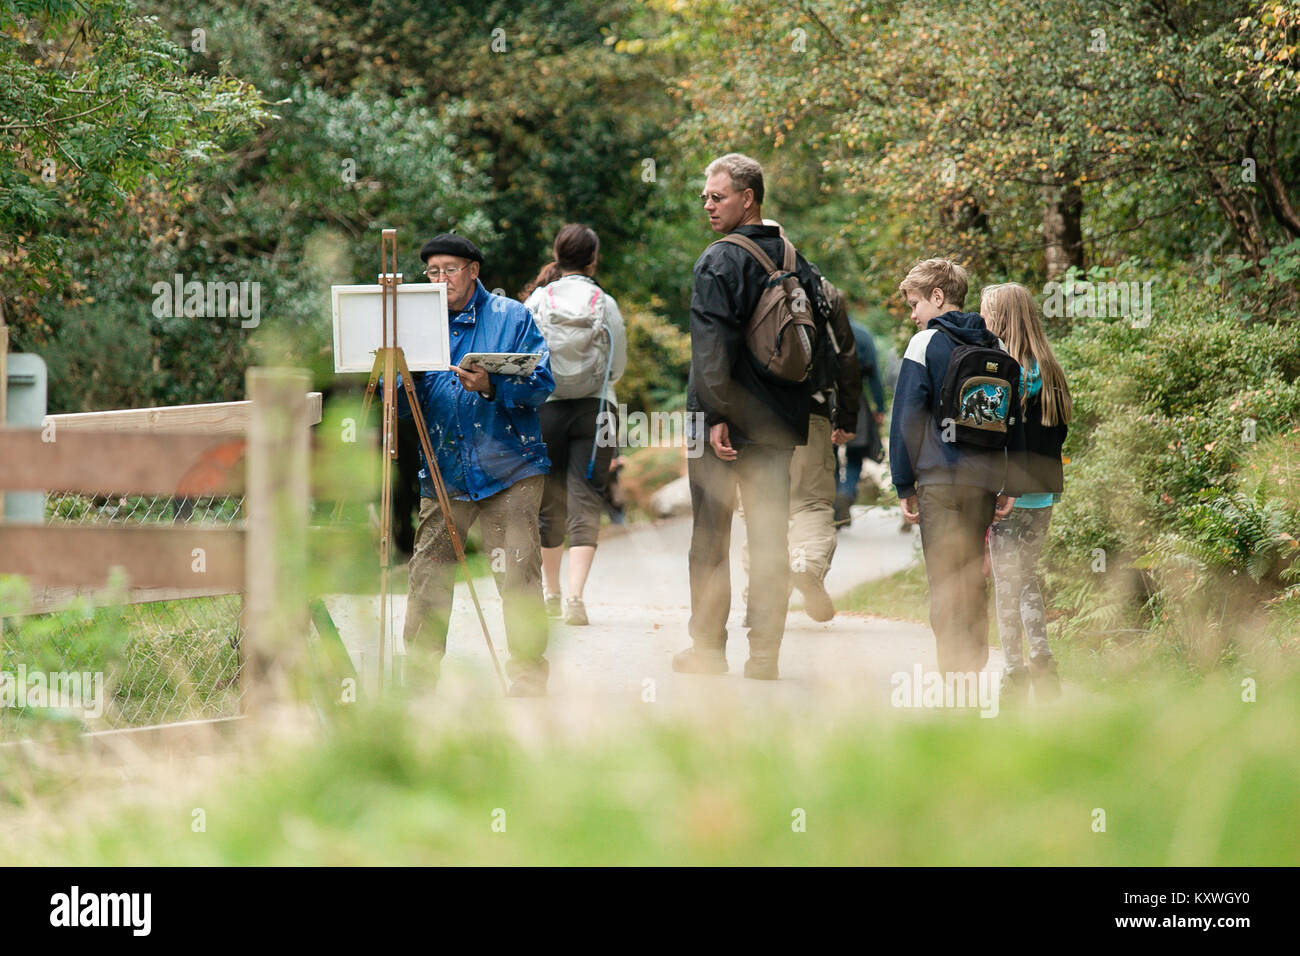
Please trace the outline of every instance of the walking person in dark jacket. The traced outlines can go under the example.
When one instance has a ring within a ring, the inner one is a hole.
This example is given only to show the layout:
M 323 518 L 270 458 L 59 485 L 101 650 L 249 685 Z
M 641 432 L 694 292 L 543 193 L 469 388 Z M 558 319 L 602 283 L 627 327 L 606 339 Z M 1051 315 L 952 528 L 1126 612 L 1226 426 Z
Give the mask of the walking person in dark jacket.
M 731 526 L 739 489 L 745 503 L 745 522 L 750 553 L 749 656 L 744 675 L 759 679 L 776 679 L 790 587 L 787 526 L 790 494 L 790 466 L 794 447 L 807 442 L 812 384 L 779 382 L 761 371 L 746 345 L 746 327 L 769 279 L 766 271 L 748 251 L 731 243 L 710 244 L 694 265 L 691 311 L 692 356 L 687 405 L 693 427 L 707 427 L 709 448 L 688 463 L 693 522 L 689 561 L 692 647 L 673 657 L 673 668 L 678 671 L 719 674 L 728 670 L 725 652 L 731 597 L 729 550 Z M 708 165 L 702 199 L 712 230 L 724 235 L 734 232 L 755 242 L 773 262 L 782 262 L 785 244 L 778 227 L 763 225 L 761 207 L 765 192 L 761 166 L 753 158 L 729 153 Z M 822 294 L 811 266 L 799 255 L 794 273 L 810 304 Z
M 918 331 L 907 346 L 896 387 L 890 433 L 891 474 L 907 521 L 920 524 L 930 596 L 930 621 L 935 635 L 940 672 L 980 672 L 988 659 L 987 596 L 982 566 L 985 530 L 1010 512 L 1018 489 L 1018 469 L 1008 469 L 1009 457 L 1023 450 L 1024 436 L 1018 415 L 1011 424 L 1007 449 L 977 448 L 946 439 L 935 417 L 955 338 L 963 343 L 997 348 L 998 342 L 979 314 L 959 311 L 968 290 L 966 270 L 946 259 L 929 259 L 914 266 L 900 285 Z
M 813 389 L 807 443 L 795 447 L 792 458 L 788 546 L 792 585 L 803 595 L 805 613 L 817 622 L 830 621 L 835 615 L 834 603 L 824 584 L 837 544 L 834 516 L 837 464 L 836 448 L 854 438 L 861 387 L 856 348 L 843 300 L 843 294 L 814 268 L 829 312 L 818 316 L 814 362 L 810 377 Z M 745 570 L 750 571 L 748 543 L 744 550 Z M 763 220 L 766 225 L 780 225 L 771 220 Z M 742 496 L 741 507 L 748 507 Z
M 849 324 L 844 294 L 824 278 L 820 281 L 828 310 L 824 327 L 819 330 L 819 340 L 812 376 L 815 388 L 806 445 L 796 448 L 792 465 L 792 487 L 789 546 L 793 583 L 803 596 L 805 612 L 815 621 L 829 621 L 836 611 L 824 584 L 837 544 L 834 515 L 838 462 L 836 448 L 853 439 L 859 426 L 858 401 L 862 388 L 856 345 Z
M 1014 283 L 987 286 L 982 290 L 980 310 L 989 329 L 1001 339 L 1022 368 L 1021 390 L 1026 449 L 1019 459 L 1022 492 L 1009 515 L 993 527 L 988 543 L 994 580 L 998 626 L 1005 662 L 1000 693 L 1010 700 L 1023 697 L 1031 682 L 1036 697 L 1051 698 L 1060 695 L 1057 668 L 1047 640 L 1045 609 L 1036 568 L 1048 530 L 1052 509 L 1065 487 L 1061 451 L 1072 414 L 1072 401 L 1063 371 L 1046 338 L 1033 297 L 1025 287 Z M 1030 649 L 1029 663 L 1025 665 L 1021 635 L 1022 627 Z
M 851 507 L 857 500 L 863 462 L 868 459 L 879 463 L 883 458 L 883 449 L 879 429 L 885 418 L 885 395 L 878 364 L 877 349 L 871 332 L 858 322 L 850 320 L 849 324 L 854 338 L 863 389 L 859 396 L 858 429 L 853 438 L 845 443 L 845 475 L 838 483 L 834 519 L 837 526 L 846 526 L 852 523 Z

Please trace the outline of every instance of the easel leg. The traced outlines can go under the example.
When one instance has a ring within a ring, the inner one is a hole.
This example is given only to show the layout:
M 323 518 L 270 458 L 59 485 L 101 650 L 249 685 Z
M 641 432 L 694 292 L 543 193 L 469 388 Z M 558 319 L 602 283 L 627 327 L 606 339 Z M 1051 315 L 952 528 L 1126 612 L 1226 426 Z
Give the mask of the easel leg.
M 381 481 L 380 534 L 380 558 L 381 564 L 379 670 L 378 686 L 382 692 L 385 676 L 386 646 L 391 634 L 388 612 L 390 586 L 391 562 L 392 457 L 396 447 L 396 437 L 395 364 L 392 349 L 387 349 L 384 363 L 383 400 L 383 460 Z

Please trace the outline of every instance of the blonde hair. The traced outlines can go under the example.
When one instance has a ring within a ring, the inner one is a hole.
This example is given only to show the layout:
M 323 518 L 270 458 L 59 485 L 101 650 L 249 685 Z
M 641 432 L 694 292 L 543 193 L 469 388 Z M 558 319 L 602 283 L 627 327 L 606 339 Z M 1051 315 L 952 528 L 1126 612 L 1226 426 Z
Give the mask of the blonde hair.
M 1002 340 L 1008 351 L 1027 372 L 1033 363 L 1037 362 L 1042 382 L 1041 401 L 1042 414 L 1041 421 L 1044 427 L 1068 423 L 1072 418 L 1073 410 L 1072 401 L 1063 370 L 1050 347 L 1042 326 L 1037 305 L 1029 290 L 1017 283 L 1004 283 L 985 286 L 981 293 L 980 311 L 988 329 Z M 1022 394 L 1022 408 L 1026 397 Z
M 905 296 L 908 291 L 916 292 L 923 298 L 928 298 L 934 288 L 940 288 L 947 303 L 957 308 L 961 307 L 965 300 L 969 285 L 968 273 L 962 266 L 950 260 L 942 258 L 934 258 L 921 261 L 912 266 L 898 288 Z

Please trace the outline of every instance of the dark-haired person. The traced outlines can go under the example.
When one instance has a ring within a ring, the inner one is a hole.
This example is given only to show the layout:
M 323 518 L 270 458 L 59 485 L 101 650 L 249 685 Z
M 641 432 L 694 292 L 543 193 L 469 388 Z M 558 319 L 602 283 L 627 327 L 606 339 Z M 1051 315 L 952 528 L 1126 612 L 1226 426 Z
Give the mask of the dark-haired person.
M 820 284 L 830 311 L 824 326 L 819 324 L 819 339 L 811 377 L 814 389 L 807 442 L 795 449 L 792 461 L 789 546 L 793 584 L 803 596 L 805 611 L 814 621 L 825 622 L 834 617 L 835 608 L 824 582 L 835 552 L 837 541 L 834 520 L 837 462 L 836 448 L 853 439 L 858 426 L 858 401 L 862 388 L 856 349 L 843 292 L 823 277 Z
M 858 322 L 850 320 L 850 327 L 854 338 L 863 389 L 859 396 L 858 433 L 844 445 L 846 465 L 844 478 L 838 482 L 834 519 L 837 527 L 850 525 L 852 521 L 851 506 L 856 502 L 863 463 L 868 459 L 878 464 L 883 458 L 883 447 L 878 427 L 884 422 L 885 397 L 874 339 L 870 331 Z
M 626 344 L 623 320 L 615 300 L 595 282 L 600 242 L 594 230 L 582 224 L 567 224 L 553 241 L 553 258 L 525 290 L 525 304 L 548 343 L 556 388 L 540 409 L 541 430 L 553 468 L 545 481 L 540 516 L 541 555 L 547 613 L 575 626 L 589 624 L 583 597 L 585 584 L 593 562 L 611 464 L 617 450 L 611 436 L 617 434 L 615 386 L 626 366 Z M 566 535 L 569 549 L 567 595 L 561 598 L 560 569 Z M 598 431 L 609 437 L 598 442 Z
M 810 407 L 809 426 L 806 443 L 795 446 L 791 462 L 788 546 L 792 584 L 803 595 L 805 612 L 815 621 L 824 622 L 833 618 L 836 610 L 824 582 L 835 552 L 837 541 L 834 518 L 837 447 L 852 439 L 857 428 L 858 402 L 861 384 L 854 339 L 850 328 L 843 293 L 813 267 L 830 312 L 817 318 L 818 334 L 809 378 L 814 390 Z M 749 550 L 746 542 L 744 557 L 747 571 L 749 566 Z M 763 224 L 782 228 L 775 220 L 765 219 Z M 752 620 L 747 607 L 746 622 Z
M 462 539 L 476 519 L 480 519 L 485 549 L 490 555 L 505 617 L 511 696 L 538 696 L 546 693 L 548 626 L 541 595 L 541 568 L 538 516 L 544 478 L 550 468 L 536 409 L 554 389 L 546 343 L 528 311 L 518 301 L 489 293 L 477 277 L 484 256 L 471 241 L 453 234 L 441 234 L 428 241 L 419 252 L 429 279 L 447 284 L 451 369 L 413 373 L 415 390 L 424 416 L 431 445 L 450 500 L 451 517 Z M 421 448 L 421 507 L 414 552 L 409 563 L 409 598 L 403 638 L 411 652 L 431 651 L 436 670 L 445 652 L 456 565 L 450 539 Z M 461 357 L 472 352 L 541 353 L 537 368 L 526 377 L 490 373 L 476 365 L 460 366 Z M 403 389 L 398 389 L 399 417 L 411 415 Z

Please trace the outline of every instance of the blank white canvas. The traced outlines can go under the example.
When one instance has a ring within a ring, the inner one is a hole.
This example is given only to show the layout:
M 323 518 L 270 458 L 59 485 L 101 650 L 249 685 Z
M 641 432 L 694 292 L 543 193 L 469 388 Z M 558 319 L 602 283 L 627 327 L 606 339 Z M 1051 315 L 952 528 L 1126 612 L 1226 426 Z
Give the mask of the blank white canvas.
M 397 292 L 396 339 L 389 342 L 403 349 L 408 366 L 413 371 L 449 369 L 449 324 L 445 283 L 420 283 L 410 285 L 398 284 Z M 382 346 L 382 287 L 377 284 L 332 286 L 335 373 L 370 372 L 374 365 L 376 351 Z M 390 329 L 393 317 L 389 315 Z

